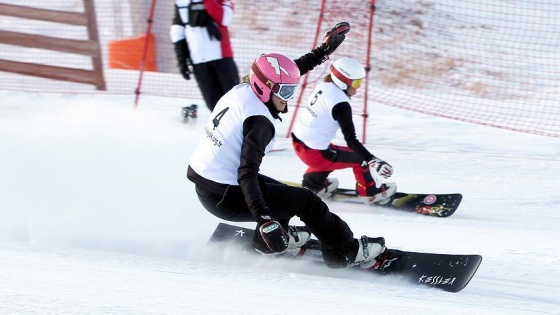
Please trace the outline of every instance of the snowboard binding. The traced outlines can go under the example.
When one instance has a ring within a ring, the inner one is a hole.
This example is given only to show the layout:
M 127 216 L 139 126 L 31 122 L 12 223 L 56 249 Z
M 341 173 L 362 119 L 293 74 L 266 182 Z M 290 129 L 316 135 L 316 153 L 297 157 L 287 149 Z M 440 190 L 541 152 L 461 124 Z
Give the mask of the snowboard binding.
M 387 273 L 402 271 L 398 264 L 397 260 L 401 259 L 405 254 L 402 251 L 394 249 L 387 249 L 382 255 L 380 262 L 374 269 L 384 274 Z

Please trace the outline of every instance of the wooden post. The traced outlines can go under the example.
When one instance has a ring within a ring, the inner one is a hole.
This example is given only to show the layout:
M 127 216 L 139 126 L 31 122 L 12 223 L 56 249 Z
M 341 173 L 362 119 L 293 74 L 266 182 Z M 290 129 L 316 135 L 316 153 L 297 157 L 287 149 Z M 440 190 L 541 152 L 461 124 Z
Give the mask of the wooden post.
M 85 13 L 80 13 L 41 9 L 30 7 L 4 4 L 0 4 L 0 15 L 65 24 L 83 26 L 88 28 L 88 40 L 77 40 L 38 35 L 33 35 L 25 33 L 5 31 L 0 31 L 0 43 L 10 45 L 32 48 L 37 48 L 88 56 L 92 58 L 93 70 L 43 65 L 44 64 L 20 62 L 0 59 L 0 71 L 9 72 L 57 80 L 68 81 L 95 85 L 97 90 L 106 90 L 103 70 L 101 50 L 97 30 L 97 26 L 93 0 L 84 0 Z

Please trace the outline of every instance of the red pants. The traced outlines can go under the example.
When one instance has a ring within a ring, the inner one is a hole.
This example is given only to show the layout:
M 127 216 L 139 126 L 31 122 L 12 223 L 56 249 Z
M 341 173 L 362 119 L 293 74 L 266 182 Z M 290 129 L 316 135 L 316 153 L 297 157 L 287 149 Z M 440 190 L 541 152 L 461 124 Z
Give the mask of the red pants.
M 328 148 L 324 150 L 318 150 L 309 148 L 302 143 L 294 140 L 293 147 L 298 156 L 308 167 L 304 174 L 303 183 L 312 186 L 318 186 L 322 185 L 332 171 L 341 169 L 352 168 L 357 183 L 356 188 L 359 196 L 368 196 L 367 191 L 369 187 L 375 188 L 375 183 L 372 177 L 367 164 L 362 158 L 348 147 L 330 144 Z

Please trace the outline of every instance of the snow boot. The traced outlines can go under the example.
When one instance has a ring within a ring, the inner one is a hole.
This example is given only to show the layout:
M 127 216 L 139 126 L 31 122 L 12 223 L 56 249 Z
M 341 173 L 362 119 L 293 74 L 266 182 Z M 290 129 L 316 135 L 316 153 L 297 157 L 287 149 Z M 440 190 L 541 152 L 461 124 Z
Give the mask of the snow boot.
M 185 107 L 182 108 L 183 114 L 183 120 L 185 121 L 189 119 L 190 118 L 197 118 L 197 106 L 196 104 L 192 104 L 191 106 Z
M 348 259 L 348 266 L 358 266 L 362 269 L 376 269 L 380 264 L 383 261 L 382 256 L 386 252 L 385 241 L 383 237 L 378 237 L 374 238 L 368 237 L 364 235 L 360 239 L 356 240 L 358 247 L 355 258 L 353 259 Z
M 319 197 L 324 201 L 328 200 L 332 198 L 334 193 L 338 187 L 339 182 L 337 178 L 327 178 L 322 185 L 317 185 L 311 184 L 305 181 L 302 182 L 302 187 L 303 187 L 312 191 Z
M 306 226 L 288 226 L 287 233 L 289 238 L 288 241 L 288 246 L 286 250 L 282 252 L 273 252 L 266 244 L 260 235 L 260 233 L 256 232 L 253 238 L 253 246 L 256 251 L 264 255 L 282 255 L 289 252 L 293 252 L 296 250 L 298 250 L 307 243 L 311 237 L 311 233 Z M 296 252 L 294 255 L 298 253 Z
M 287 250 L 291 250 L 298 249 L 305 245 L 311 237 L 311 233 L 306 226 L 289 226 L 288 229 L 289 240 Z
M 366 191 L 367 195 L 358 197 L 365 203 L 369 205 L 384 205 L 388 204 L 391 200 L 392 196 L 396 193 L 397 189 L 396 183 L 392 182 L 382 184 L 380 188 L 378 188 L 374 185 L 370 187 L 368 187 Z

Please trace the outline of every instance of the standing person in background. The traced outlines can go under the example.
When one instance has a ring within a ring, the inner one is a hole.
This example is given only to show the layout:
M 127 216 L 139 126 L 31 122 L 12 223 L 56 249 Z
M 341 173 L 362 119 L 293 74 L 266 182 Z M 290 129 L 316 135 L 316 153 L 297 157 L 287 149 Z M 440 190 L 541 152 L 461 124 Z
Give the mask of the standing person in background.
M 249 74 L 243 77 L 242 82 L 221 98 L 207 123 L 205 131 L 189 162 L 187 176 L 194 184 L 199 199 L 204 208 L 219 219 L 237 222 L 257 222 L 252 246 L 262 254 L 282 254 L 289 250 L 296 250 L 308 241 L 312 232 L 320 241 L 325 263 L 330 267 L 345 267 L 358 265 L 366 269 L 378 268 L 385 257 L 386 249 L 384 239 L 367 237 L 355 238 L 350 228 L 340 217 L 330 212 L 328 206 L 316 195 L 307 189 L 289 186 L 259 173 L 262 160 L 272 147 L 276 138 L 275 122 L 281 113 L 287 113 L 287 102 L 293 98 L 299 85 L 300 77 L 327 60 L 329 55 L 341 44 L 350 28 L 349 23 L 341 22 L 326 33 L 321 45 L 310 52 L 294 60 L 280 54 L 265 54 L 256 59 L 251 66 Z M 306 226 L 288 226 L 290 219 L 297 215 Z
M 207 106 L 212 111 L 220 98 L 228 91 L 240 82 L 238 70 L 233 58 L 233 54 L 228 29 L 233 17 L 233 3 L 228 0 L 175 0 L 175 13 L 170 30 L 170 34 L 174 47 L 180 73 L 186 80 L 190 80 L 193 73 Z M 183 116 L 196 117 L 196 107 L 183 107 Z
M 313 90 L 308 101 L 306 109 L 298 118 L 292 132 L 293 147 L 297 155 L 308 167 L 303 176 L 302 186 L 318 194 L 322 199 L 329 199 L 338 186 L 338 179 L 326 177 L 334 170 L 349 168 L 353 170 L 356 181 L 356 189 L 359 197 L 367 204 L 387 204 L 396 191 L 397 187 L 395 183 L 384 183 L 383 179 L 389 178 L 393 172 L 392 166 L 383 160 L 370 153 L 357 138 L 352 117 L 351 96 L 355 95 L 366 73 L 364 67 L 357 60 L 349 58 L 342 58 L 333 63 L 330 73 Z M 331 144 L 338 130 L 342 131 L 347 147 Z

